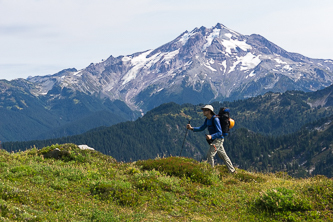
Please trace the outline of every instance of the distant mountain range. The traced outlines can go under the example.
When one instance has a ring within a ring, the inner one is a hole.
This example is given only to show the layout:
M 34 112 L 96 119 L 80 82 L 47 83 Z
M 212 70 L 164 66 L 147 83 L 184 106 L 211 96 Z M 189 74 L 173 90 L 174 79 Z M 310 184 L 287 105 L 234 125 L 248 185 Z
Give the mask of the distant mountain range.
M 196 28 L 190 32 L 186 31 L 172 41 L 158 48 L 115 58 L 111 56 L 103 62 L 92 64 L 83 70 L 67 69 L 53 75 L 32 77 L 10 81 L 0 80 L 0 140 L 7 141 L 41 139 L 72 135 L 80 133 L 101 125 L 109 126 L 118 122 L 135 119 L 155 107 L 167 102 L 199 104 L 217 101 L 230 101 L 262 95 L 268 91 L 277 92 L 284 92 L 288 90 L 315 91 L 330 86 L 333 81 L 333 60 L 311 59 L 296 53 L 290 53 L 257 34 L 243 35 L 232 30 L 218 23 L 215 27 L 209 28 L 204 27 Z
M 215 27 L 209 28 L 204 27 L 196 28 L 190 32 L 186 31 L 172 41 L 158 48 L 115 58 L 111 56 L 101 63 L 91 64 L 86 68 L 81 70 L 69 69 L 55 75 L 29 78 L 28 81 L 34 83 L 35 89 L 31 91 L 36 95 L 44 95 L 57 86 L 61 88 L 67 87 L 73 90 L 101 97 L 124 101 L 131 109 L 147 111 L 163 103 L 172 101 L 180 104 L 188 102 L 194 104 L 218 101 L 241 99 L 263 94 L 269 91 L 278 92 L 284 92 L 290 90 L 315 91 L 330 86 L 333 82 L 333 60 L 311 59 L 296 53 L 290 53 L 257 34 L 243 35 L 232 30 L 218 23 Z

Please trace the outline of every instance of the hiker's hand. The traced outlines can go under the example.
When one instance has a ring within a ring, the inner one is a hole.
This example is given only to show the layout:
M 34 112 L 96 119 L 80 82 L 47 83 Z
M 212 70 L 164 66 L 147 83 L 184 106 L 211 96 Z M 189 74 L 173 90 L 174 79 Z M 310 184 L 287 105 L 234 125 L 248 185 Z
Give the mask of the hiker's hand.
M 209 140 L 213 139 L 212 138 L 212 136 L 210 135 L 206 135 L 206 139 Z
M 190 124 L 187 124 L 186 128 L 192 130 L 193 130 L 193 129 Z

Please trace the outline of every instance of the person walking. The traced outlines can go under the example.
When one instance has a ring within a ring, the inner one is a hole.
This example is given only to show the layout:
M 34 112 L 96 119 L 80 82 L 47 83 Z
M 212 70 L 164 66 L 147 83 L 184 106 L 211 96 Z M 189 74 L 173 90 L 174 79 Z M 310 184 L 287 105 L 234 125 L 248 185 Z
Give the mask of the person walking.
M 209 105 L 205 105 L 205 106 L 201 108 L 203 112 L 203 114 L 206 118 L 204 123 L 202 126 L 198 127 L 193 127 L 189 124 L 187 124 L 186 128 L 195 132 L 203 131 L 204 130 L 208 127 L 209 135 L 206 135 L 206 139 L 207 141 L 210 145 L 208 153 L 208 162 L 212 165 L 210 166 L 214 167 L 214 157 L 217 153 L 219 157 L 223 160 L 231 173 L 235 173 L 236 172 L 234 167 L 228 156 L 225 151 L 223 146 L 224 138 L 219 119 L 214 112 L 213 106 Z

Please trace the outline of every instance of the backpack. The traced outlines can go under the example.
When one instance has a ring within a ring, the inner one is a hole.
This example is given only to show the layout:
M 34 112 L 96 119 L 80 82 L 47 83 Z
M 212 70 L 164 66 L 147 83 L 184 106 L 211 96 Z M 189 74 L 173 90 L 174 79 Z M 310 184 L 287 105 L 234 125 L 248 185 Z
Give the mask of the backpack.
M 227 108 L 224 107 L 220 108 L 218 115 L 217 115 L 220 121 L 221 126 L 223 134 L 223 136 L 227 136 L 230 132 L 229 128 L 230 129 L 234 127 L 235 122 L 234 120 L 230 118 L 230 113 L 229 115 L 230 110 Z

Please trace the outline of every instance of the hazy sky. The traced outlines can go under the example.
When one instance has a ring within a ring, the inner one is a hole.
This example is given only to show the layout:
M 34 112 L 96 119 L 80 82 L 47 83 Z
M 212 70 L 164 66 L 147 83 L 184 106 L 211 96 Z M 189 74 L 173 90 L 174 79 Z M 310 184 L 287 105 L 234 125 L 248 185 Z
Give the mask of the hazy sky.
M 254 33 L 259 34 L 288 51 L 298 53 L 311 58 L 333 59 L 333 0 L 236 0 L 232 1 L 228 0 L 0 0 L 0 79 L 26 78 L 30 76 L 54 74 L 66 68 L 75 68 L 79 70 L 110 56 L 128 55 L 133 53 L 156 48 L 174 39 L 186 30 L 190 31 L 197 27 L 204 26 L 210 28 L 220 23 L 242 34 L 249 35 Z

